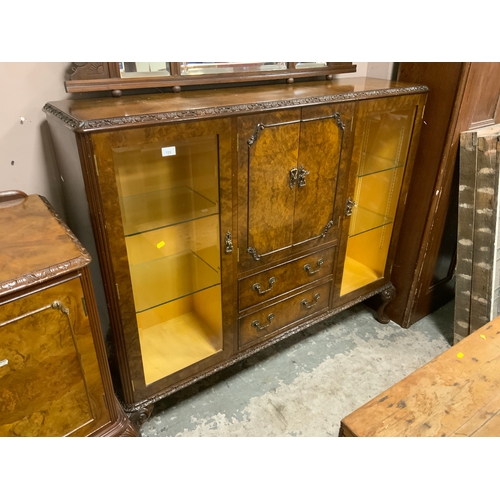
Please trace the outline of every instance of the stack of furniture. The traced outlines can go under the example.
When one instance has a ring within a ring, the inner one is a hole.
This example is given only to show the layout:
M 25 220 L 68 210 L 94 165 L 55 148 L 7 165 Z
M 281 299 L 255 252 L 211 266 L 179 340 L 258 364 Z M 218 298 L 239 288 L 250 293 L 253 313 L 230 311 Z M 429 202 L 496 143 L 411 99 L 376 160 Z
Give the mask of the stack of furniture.
M 15 191 L 0 192 L 0 226 L 2 230 L 0 241 L 0 436 L 136 436 L 137 434 L 114 395 L 88 267 L 90 256 L 44 198 Z
M 54 102 L 44 106 L 63 179 L 83 178 L 81 183 L 65 181 L 66 194 L 74 203 L 66 208 L 76 234 L 86 231 L 81 216 L 88 213 L 108 307 L 111 339 L 115 354 L 111 362 L 119 377 L 120 396 L 130 417 L 138 424 L 150 414 L 154 402 L 305 328 L 376 294 L 383 298 L 377 315 L 382 322 L 389 321 L 383 310 L 395 295 L 391 274 L 428 90 L 426 86 L 372 79 L 354 78 L 337 81 L 316 81 L 268 85 Z

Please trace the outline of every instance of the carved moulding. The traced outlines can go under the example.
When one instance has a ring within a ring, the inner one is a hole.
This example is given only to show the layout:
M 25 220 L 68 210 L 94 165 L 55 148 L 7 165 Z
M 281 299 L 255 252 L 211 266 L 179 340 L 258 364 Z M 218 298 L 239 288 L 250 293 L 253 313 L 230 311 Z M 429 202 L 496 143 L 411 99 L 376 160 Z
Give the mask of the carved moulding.
M 43 111 L 52 114 L 62 120 L 65 124 L 79 132 L 91 130 L 133 126 L 139 124 L 149 124 L 185 121 L 194 119 L 230 116 L 236 114 L 241 114 L 275 110 L 297 106 L 301 106 L 330 103 L 397 95 L 405 95 L 429 91 L 427 86 L 420 85 L 403 88 L 394 88 L 355 92 L 340 93 L 316 97 L 300 98 L 235 105 L 202 108 L 160 113 L 116 117 L 83 121 L 79 121 L 54 107 L 49 102 L 44 106 Z
M 60 275 L 65 274 L 73 270 L 82 268 L 91 262 L 91 257 L 87 250 L 83 247 L 79 241 L 69 228 L 55 211 L 45 197 L 39 195 L 40 198 L 57 221 L 62 227 L 80 252 L 80 256 L 51 266 L 47 268 L 34 271 L 7 281 L 0 283 L 0 296 L 22 289 L 28 286 L 44 282 Z

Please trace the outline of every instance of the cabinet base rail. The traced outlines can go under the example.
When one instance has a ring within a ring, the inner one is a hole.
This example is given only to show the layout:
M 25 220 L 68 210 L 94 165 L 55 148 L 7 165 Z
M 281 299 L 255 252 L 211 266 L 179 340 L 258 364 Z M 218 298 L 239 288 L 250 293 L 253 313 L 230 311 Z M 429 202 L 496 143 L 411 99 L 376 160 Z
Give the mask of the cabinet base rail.
M 140 427 L 144 422 L 148 420 L 152 412 L 155 403 L 195 383 L 200 381 L 241 361 L 270 346 L 275 344 L 300 332 L 343 311 L 376 295 L 380 295 L 384 301 L 384 307 L 374 312 L 376 319 L 383 324 L 385 321 L 383 310 L 388 303 L 387 297 L 395 297 L 396 290 L 392 283 L 388 282 L 387 284 L 361 296 L 300 324 L 257 345 L 235 354 L 228 359 L 188 379 L 171 386 L 162 392 L 156 394 L 152 397 L 137 403 L 125 403 L 119 395 L 121 405 L 136 428 Z

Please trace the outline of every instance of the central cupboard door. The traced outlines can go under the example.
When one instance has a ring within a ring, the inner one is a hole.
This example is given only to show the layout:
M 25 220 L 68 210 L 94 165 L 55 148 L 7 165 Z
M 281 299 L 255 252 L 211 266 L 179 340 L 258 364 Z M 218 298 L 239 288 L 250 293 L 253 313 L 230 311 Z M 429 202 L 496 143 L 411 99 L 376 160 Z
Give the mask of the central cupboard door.
M 127 361 L 120 366 L 123 385 L 130 388 L 132 402 L 144 399 L 207 368 L 231 355 L 231 323 L 232 255 L 231 126 L 229 120 L 212 120 L 204 122 L 147 127 L 93 134 L 92 139 L 104 214 L 112 272 L 108 270 L 106 276 L 107 291 L 111 307 L 111 320 L 119 355 Z
M 275 261 L 290 255 L 294 252 L 335 241 L 338 235 L 339 223 L 343 202 L 339 198 L 339 188 L 344 178 L 343 160 L 346 147 L 346 139 L 352 117 L 351 104 L 325 105 L 249 116 L 240 119 L 238 125 L 238 186 L 239 206 L 238 213 L 239 261 L 242 269 L 249 269 Z

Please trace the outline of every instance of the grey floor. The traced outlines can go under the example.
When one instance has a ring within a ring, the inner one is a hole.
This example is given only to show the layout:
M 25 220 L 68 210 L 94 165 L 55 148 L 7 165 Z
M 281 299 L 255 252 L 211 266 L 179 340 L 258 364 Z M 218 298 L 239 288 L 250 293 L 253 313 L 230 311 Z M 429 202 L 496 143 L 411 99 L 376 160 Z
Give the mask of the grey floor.
M 450 303 L 405 330 L 392 322 L 384 326 L 376 321 L 371 310 L 362 304 L 356 306 L 264 350 L 254 356 L 168 397 L 157 403 L 151 417 L 140 429 L 143 437 L 182 436 L 238 436 L 261 437 L 282 436 L 337 437 L 341 419 L 450 347 L 453 341 L 453 326 L 454 302 Z

